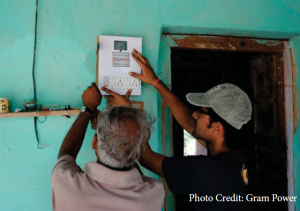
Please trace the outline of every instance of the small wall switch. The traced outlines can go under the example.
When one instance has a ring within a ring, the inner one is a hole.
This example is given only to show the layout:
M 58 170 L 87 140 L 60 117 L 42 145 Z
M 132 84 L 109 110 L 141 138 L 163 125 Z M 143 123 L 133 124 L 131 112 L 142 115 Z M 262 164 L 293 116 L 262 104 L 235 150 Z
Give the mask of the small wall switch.
M 105 88 L 109 88 L 109 77 L 107 76 L 105 76 L 103 80 L 103 85 Z
M 127 89 L 127 90 L 131 88 L 130 83 L 131 78 L 125 78 L 125 89 Z
M 110 77 L 110 87 L 108 88 L 113 89 L 115 89 L 115 86 L 116 82 L 115 84 L 116 78 L 114 77 Z

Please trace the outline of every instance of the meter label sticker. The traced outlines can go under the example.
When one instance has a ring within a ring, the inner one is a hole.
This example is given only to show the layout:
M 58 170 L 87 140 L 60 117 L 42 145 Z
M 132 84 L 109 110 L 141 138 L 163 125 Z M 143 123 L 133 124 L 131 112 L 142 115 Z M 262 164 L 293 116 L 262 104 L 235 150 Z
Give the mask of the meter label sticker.
M 113 52 L 112 55 L 112 61 L 113 67 L 129 67 L 130 61 L 130 53 L 117 52 Z

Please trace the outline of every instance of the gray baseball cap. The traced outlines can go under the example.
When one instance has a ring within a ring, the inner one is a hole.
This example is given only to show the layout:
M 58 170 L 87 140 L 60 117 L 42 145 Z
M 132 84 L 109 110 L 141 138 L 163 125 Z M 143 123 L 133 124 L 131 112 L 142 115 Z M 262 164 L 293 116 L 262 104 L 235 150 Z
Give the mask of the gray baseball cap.
M 251 119 L 252 109 L 251 101 L 246 93 L 237 86 L 232 84 L 227 83 L 225 84 L 221 84 L 214 87 L 205 93 L 190 93 L 186 95 L 187 101 L 193 105 L 197 106 L 208 107 L 212 108 L 218 115 L 235 128 L 239 129 Z

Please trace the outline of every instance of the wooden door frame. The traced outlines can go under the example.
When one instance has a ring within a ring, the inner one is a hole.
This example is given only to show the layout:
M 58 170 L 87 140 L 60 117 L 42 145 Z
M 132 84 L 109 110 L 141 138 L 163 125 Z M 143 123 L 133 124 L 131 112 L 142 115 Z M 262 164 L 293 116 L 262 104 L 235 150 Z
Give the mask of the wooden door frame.
M 178 35 L 166 34 L 162 36 L 160 46 L 158 68 L 157 74 L 171 90 L 172 89 L 171 78 L 171 48 L 179 48 L 221 51 L 244 52 L 271 53 L 277 56 L 278 78 L 279 118 L 284 121 L 280 121 L 280 128 L 284 130 L 284 134 L 282 138 L 286 139 L 287 149 L 287 165 L 288 193 L 291 197 L 295 195 L 294 178 L 294 129 L 293 114 L 291 110 L 294 106 L 293 91 L 295 91 L 295 86 L 293 83 L 293 79 L 290 50 L 287 41 L 279 40 L 271 40 L 247 38 L 210 36 L 190 35 Z M 158 126 L 161 130 L 161 136 L 159 141 L 161 153 L 167 156 L 173 156 L 173 145 L 172 116 L 166 105 L 161 99 L 160 95 L 158 93 L 158 114 L 161 114 L 161 121 Z M 174 205 L 174 197 L 163 180 L 165 184 L 166 197 L 164 210 L 167 211 L 175 210 Z M 295 202 L 289 202 L 289 211 L 295 211 Z

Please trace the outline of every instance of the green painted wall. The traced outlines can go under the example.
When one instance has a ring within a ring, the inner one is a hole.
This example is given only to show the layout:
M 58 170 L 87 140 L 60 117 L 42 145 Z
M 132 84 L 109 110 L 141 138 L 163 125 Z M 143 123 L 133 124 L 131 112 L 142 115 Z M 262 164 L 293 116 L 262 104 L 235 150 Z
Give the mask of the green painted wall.
M 95 81 L 96 71 L 96 38 L 99 34 L 130 36 L 138 36 L 143 38 L 143 53 L 149 60 L 155 70 L 160 62 L 159 57 L 161 51 L 160 44 L 162 32 L 228 35 L 245 36 L 269 38 L 288 38 L 300 36 L 300 1 L 292 0 L 226 0 L 192 0 L 188 1 L 178 0 L 154 0 L 150 1 L 122 0 L 39 0 L 39 8 L 36 65 L 36 74 L 37 96 L 39 103 L 46 104 L 58 103 L 62 105 L 69 104 L 74 107 L 81 107 L 81 95 L 85 88 Z M 61 117 L 48 117 L 45 123 L 37 125 L 41 143 L 52 145 L 44 149 L 38 149 L 34 132 L 34 118 L 0 119 L 0 195 L 0 210 L 22 210 L 26 211 L 43 210 L 52 210 L 50 176 L 61 142 L 76 117 L 65 119 Z M 9 98 L 12 110 L 21 107 L 23 98 L 33 98 L 32 69 L 34 38 L 35 0 L 0 0 L 0 96 Z M 142 96 L 133 99 L 145 101 L 145 109 L 158 116 L 157 93 L 151 86 L 143 86 Z M 93 131 L 89 129 L 82 149 L 78 158 L 80 165 L 84 166 L 87 161 L 96 159 L 90 148 Z M 154 150 L 161 151 L 161 144 L 156 140 L 160 136 L 159 121 L 156 125 L 150 142 Z M 298 131 L 295 137 L 295 160 L 300 154 Z M 300 44 L 298 39 L 292 42 L 296 55 L 300 56 Z M 299 162 L 295 162 L 296 177 L 299 178 Z M 300 188 L 299 183 L 296 181 L 296 190 L 299 196 Z M 300 67 L 300 62 L 297 58 L 296 62 Z

